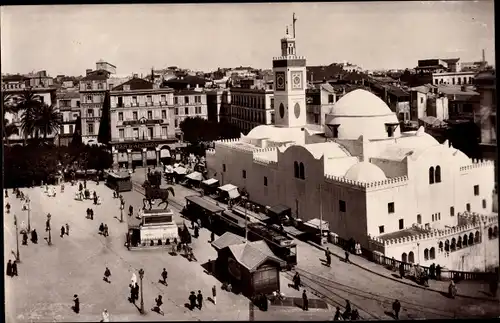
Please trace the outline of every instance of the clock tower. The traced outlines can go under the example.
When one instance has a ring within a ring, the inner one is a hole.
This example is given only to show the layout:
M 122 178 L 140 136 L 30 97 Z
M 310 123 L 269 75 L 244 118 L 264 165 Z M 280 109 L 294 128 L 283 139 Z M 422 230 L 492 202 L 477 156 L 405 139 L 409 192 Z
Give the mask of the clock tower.
M 275 125 L 282 127 L 303 127 L 307 124 L 306 119 L 306 97 L 305 93 L 306 87 L 305 81 L 306 75 L 306 61 L 304 57 L 300 57 L 296 55 L 295 38 L 288 34 L 288 27 L 285 36 L 281 41 L 281 56 L 273 58 L 273 69 L 275 78 L 274 83 L 274 98 L 275 120 Z M 293 34 L 295 36 L 295 17 L 294 15 Z

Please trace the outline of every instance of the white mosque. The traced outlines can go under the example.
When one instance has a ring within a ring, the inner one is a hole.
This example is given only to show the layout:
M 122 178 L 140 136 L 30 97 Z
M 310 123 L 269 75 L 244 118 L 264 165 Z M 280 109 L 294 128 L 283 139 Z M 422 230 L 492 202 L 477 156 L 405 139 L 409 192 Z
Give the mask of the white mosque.
M 264 206 L 286 205 L 292 209 L 294 216 L 305 221 L 321 217 L 329 223 L 330 231 L 343 238 L 353 238 L 363 246 L 399 260 L 426 265 L 437 263 L 456 270 L 485 269 L 490 262 L 498 263 L 498 242 L 493 241 L 498 235 L 497 215 L 491 211 L 494 186 L 494 164 L 490 162 L 475 162 L 446 142 L 441 145 L 421 127 L 418 131 L 400 132 L 398 118 L 381 99 L 366 90 L 355 90 L 341 98 L 326 117 L 323 130 L 306 123 L 306 59 L 296 55 L 295 39 L 287 34 L 281 41 L 282 56 L 273 58 L 275 81 L 274 105 L 276 110 L 275 125 L 260 125 L 238 139 L 217 141 L 214 149 L 207 150 L 207 165 L 210 176 L 219 180 L 222 185 L 230 183 L 247 190 L 251 201 Z M 483 246 L 491 239 L 492 251 Z

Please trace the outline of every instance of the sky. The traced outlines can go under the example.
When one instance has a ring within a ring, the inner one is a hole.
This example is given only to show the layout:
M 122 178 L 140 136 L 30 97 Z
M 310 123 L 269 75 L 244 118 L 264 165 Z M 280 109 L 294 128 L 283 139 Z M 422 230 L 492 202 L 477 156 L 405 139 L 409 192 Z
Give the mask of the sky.
M 494 63 L 494 9 L 493 0 L 449 2 L 439 1 L 348 2 L 326 3 L 184 4 L 21 6 L 1 7 L 1 57 L 2 73 L 23 73 L 45 70 L 51 75 L 84 75 L 87 68 L 95 69 L 95 62 L 102 59 L 117 66 L 117 74 L 148 73 L 152 67 L 158 69 L 173 66 L 208 72 L 221 67 L 249 66 L 266 69 L 272 68 L 272 58 L 280 55 L 280 40 L 285 34 L 286 25 L 292 25 L 292 13 L 296 13 L 296 37 L 297 55 L 305 56 L 308 65 L 324 65 L 347 61 L 369 70 L 377 69 L 414 68 L 420 58 L 460 58 L 463 62 L 480 60 L 483 48 L 490 64 Z

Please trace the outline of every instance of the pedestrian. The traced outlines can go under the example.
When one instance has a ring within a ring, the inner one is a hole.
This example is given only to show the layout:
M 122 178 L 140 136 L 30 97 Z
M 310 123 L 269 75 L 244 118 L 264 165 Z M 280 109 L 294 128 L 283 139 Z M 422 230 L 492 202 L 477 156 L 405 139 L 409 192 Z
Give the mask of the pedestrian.
M 11 277 L 13 276 L 12 271 L 12 264 L 11 260 L 9 260 L 7 265 L 6 274 Z
M 107 310 L 108 309 L 104 309 L 103 313 L 102 314 L 102 318 L 101 322 L 110 322 L 110 316 Z
M 97 200 L 98 202 L 97 194 L 96 196 L 94 191 L 93 204 L 96 205 L 97 205 Z
M 38 239 L 36 229 L 32 229 L 34 230 L 31 233 L 31 239 L 34 244 L 37 244 Z
M 342 316 L 341 314 L 340 307 L 337 306 L 336 309 L 336 313 L 335 311 L 334 319 L 332 320 L 336 321 L 341 320 L 341 316 Z
M 434 279 L 435 277 L 435 265 L 433 262 L 429 267 L 429 275 L 431 279 Z
M 201 290 L 198 290 L 197 299 L 198 307 L 201 311 L 202 308 L 203 302 L 203 296 L 201 292 Z
M 28 236 L 26 231 L 23 232 L 22 245 L 27 245 L 28 243 L 27 244 L 28 238 Z
M 190 295 L 188 299 L 190 303 L 190 310 L 193 310 L 196 306 L 197 297 L 196 296 L 194 291 L 191 291 Z
M 87 188 L 86 183 L 86 179 L 84 179 L 83 186 L 85 190 Z
M 132 216 L 133 214 L 133 207 L 131 204 L 129 207 L 129 216 Z
M 346 304 L 344 314 L 343 312 L 343 316 L 344 320 L 346 320 L 350 318 L 351 314 L 351 305 L 349 300 L 346 300 Z
M 130 302 L 135 304 L 135 293 L 134 295 L 135 289 L 135 285 L 131 284 L 129 285 L 130 291 L 130 295 L 129 300 Z
M 402 261 L 399 266 L 399 271 L 401 279 L 403 279 L 405 275 L 405 271 L 404 264 Z
M 357 309 L 354 309 L 351 314 L 351 319 L 352 321 L 360 319 L 359 318 L 359 313 Z
M 331 266 L 331 257 L 330 253 L 328 253 L 326 259 L 328 268 L 329 267 Z
M 155 299 L 156 307 L 151 310 L 156 311 L 160 314 L 163 315 L 164 315 L 164 312 L 163 312 L 161 307 L 163 303 L 162 301 L 162 297 L 161 295 L 157 295 L 159 296 Z
M 65 233 L 65 229 L 64 226 L 61 226 L 61 234 L 60 236 L 62 239 Z
M 99 227 L 99 233 L 102 234 L 104 233 L 104 225 L 102 222 Z
M 65 225 L 66 233 L 66 235 L 70 236 L 69 235 L 69 225 L 67 222 Z
M 103 280 L 106 282 L 111 283 L 111 280 L 110 282 L 109 278 L 111 275 L 111 273 L 108 267 L 106 267 L 104 274 Z
M 346 263 L 350 263 L 349 258 L 349 254 L 348 250 L 345 250 L 345 261 Z
M 104 235 L 105 237 L 109 236 L 109 233 L 107 224 L 104 224 Z
M 161 274 L 161 276 L 163 280 L 163 284 L 167 285 L 167 281 L 168 273 L 164 267 L 163 270 Z
M 132 286 L 136 286 L 135 285 L 137 282 L 137 277 L 135 273 L 133 273 L 131 278 L 131 282 Z
M 400 302 L 396 299 L 393 304 L 392 306 L 394 313 L 395 319 L 398 320 L 399 320 L 399 314 L 401 307 L 401 306 Z
M 329 247 L 327 247 L 325 251 L 325 258 L 328 258 L 328 256 L 330 253 Z
M 18 276 L 17 263 L 17 262 L 15 259 L 12 263 L 12 276 Z
M 306 292 L 306 290 L 303 290 L 302 298 L 303 302 L 303 309 L 304 311 L 308 311 L 308 298 Z
M 294 281 L 293 279 L 294 284 L 294 288 L 297 290 L 301 289 L 300 288 L 300 284 L 301 280 L 299 273 L 297 272 L 294 277 Z
M 75 294 L 73 300 L 74 304 L 73 308 L 74 312 L 78 314 L 80 310 L 80 302 L 77 294 Z
M 136 283 L 135 282 L 134 289 L 134 301 L 139 299 L 139 285 Z
M 82 191 L 83 190 L 83 186 L 82 183 L 79 183 L 79 191 Z M 42 183 L 42 185 L 43 185 L 43 184 Z
M 93 209 L 90 209 L 90 219 L 93 220 L 94 218 L 94 213 Z
M 212 296 L 214 304 L 215 306 L 216 304 L 216 287 L 217 286 L 213 285 L 212 290 Z
M 194 231 L 194 237 L 197 238 L 199 237 L 199 227 L 197 226 L 195 226 Z
M 215 235 L 213 231 L 211 233 L 211 241 L 212 243 L 215 239 Z
M 438 264 L 436 267 L 436 280 L 441 280 L 441 266 Z

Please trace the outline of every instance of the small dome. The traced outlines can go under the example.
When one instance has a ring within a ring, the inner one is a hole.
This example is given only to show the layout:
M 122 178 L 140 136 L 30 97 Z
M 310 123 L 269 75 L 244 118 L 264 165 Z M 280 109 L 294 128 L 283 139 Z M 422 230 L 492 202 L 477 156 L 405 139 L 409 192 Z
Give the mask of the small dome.
M 364 116 L 384 116 L 393 114 L 389 107 L 380 98 L 368 91 L 360 89 L 358 89 L 348 93 L 344 96 L 336 103 L 334 105 L 332 109 L 332 115 L 337 116 L 353 116 L 357 117 Z
M 387 179 L 384 172 L 377 166 L 368 162 L 361 162 L 352 166 L 345 174 L 345 178 L 356 181 L 363 182 L 370 182 L 379 181 Z

